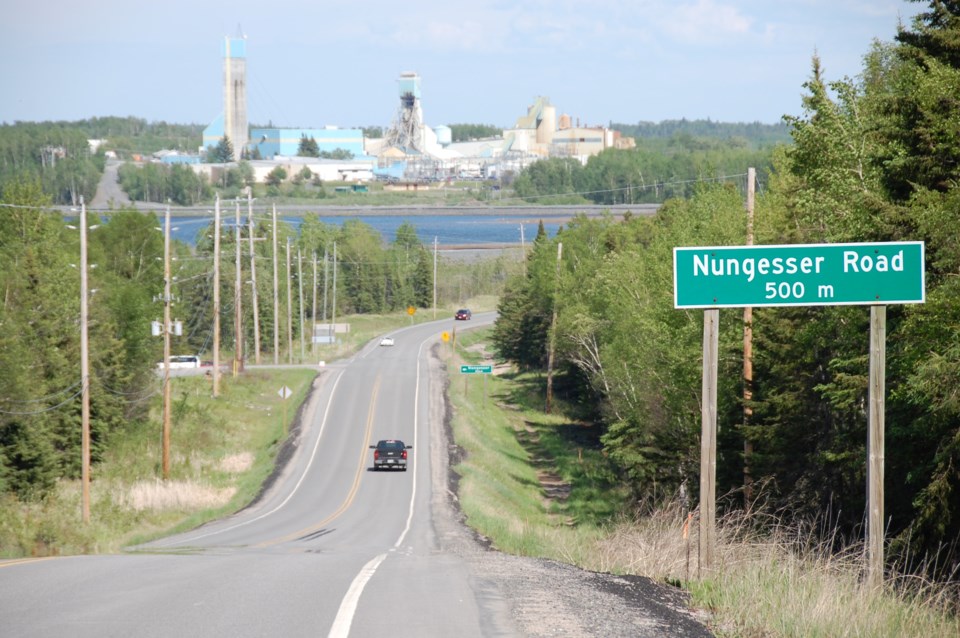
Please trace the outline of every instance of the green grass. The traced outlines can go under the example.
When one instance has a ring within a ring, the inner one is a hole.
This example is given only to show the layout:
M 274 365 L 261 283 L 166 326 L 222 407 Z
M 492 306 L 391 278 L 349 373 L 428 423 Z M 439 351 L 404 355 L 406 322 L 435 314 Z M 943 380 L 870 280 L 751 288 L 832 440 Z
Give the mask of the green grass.
M 583 547 L 591 546 L 601 537 L 608 518 L 624 504 L 624 493 L 614 484 L 614 476 L 587 426 L 560 417 L 542 414 L 543 396 L 537 393 L 538 382 L 514 375 L 458 375 L 459 363 L 481 363 L 490 330 L 470 330 L 458 338 L 457 355 L 447 363 L 452 373 L 450 392 L 455 411 L 454 434 L 457 443 L 465 452 L 465 461 L 454 469 L 460 474 L 460 501 L 469 524 L 498 548 L 508 552 L 578 562 Z M 542 484 L 545 480 L 551 486 L 549 494 Z
M 160 396 L 153 397 L 150 418 L 112 435 L 103 460 L 91 468 L 90 523 L 82 523 L 80 481 L 62 480 L 55 491 L 42 501 L 21 503 L 9 497 L 0 504 L 0 555 L 7 557 L 116 552 L 128 545 L 177 529 L 184 529 L 240 509 L 251 501 L 270 472 L 289 423 L 307 393 L 316 372 L 304 369 L 282 369 L 247 373 L 236 378 L 224 375 L 217 400 L 211 397 L 211 380 L 205 376 L 173 377 L 169 479 L 162 478 L 161 417 Z M 285 410 L 277 390 L 285 385 L 294 391 Z
M 710 628 L 720 637 L 784 637 L 795 638 L 853 636 L 866 638 L 960 636 L 957 590 L 902 577 L 878 591 L 867 591 L 861 583 L 862 546 L 837 553 L 831 543 L 813 542 L 814 534 L 774 520 L 758 520 L 757 513 L 731 514 L 718 522 L 717 568 L 709 573 L 697 574 L 696 518 L 686 539 L 683 534 L 684 512 L 670 503 L 642 516 L 617 514 L 626 510 L 626 499 L 589 426 L 564 417 L 562 403 L 550 416 L 544 414 L 544 380 L 541 375 L 502 374 L 482 380 L 479 375 L 458 375 L 459 363 L 479 363 L 488 349 L 489 330 L 466 331 L 458 340 L 456 356 L 448 354 L 454 437 L 466 454 L 455 469 L 461 477 L 458 499 L 470 525 L 499 549 L 521 555 L 554 558 L 594 571 L 642 575 L 683 586 L 690 592 L 693 606 L 708 612 Z M 569 484 L 566 499 L 547 499 L 548 488 L 558 480 Z

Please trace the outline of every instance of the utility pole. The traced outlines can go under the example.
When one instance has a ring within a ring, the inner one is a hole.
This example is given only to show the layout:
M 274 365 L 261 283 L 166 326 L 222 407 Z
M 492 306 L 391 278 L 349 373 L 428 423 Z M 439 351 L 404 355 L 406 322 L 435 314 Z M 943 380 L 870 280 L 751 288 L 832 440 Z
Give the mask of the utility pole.
M 434 239 L 433 264 L 433 318 L 436 319 L 437 315 L 437 267 L 438 245 L 438 239 L 436 235 Z
M 743 472 L 745 505 L 749 505 L 753 498 L 753 482 L 751 468 L 751 462 L 753 451 L 753 443 L 748 431 L 752 418 L 753 361 L 752 346 L 752 306 L 745 306 L 743 312 L 744 340 L 744 382 L 743 395 L 744 407 L 743 411 L 744 437 L 744 465 Z M 750 167 L 748 171 L 747 196 L 746 208 L 747 216 L 747 230 L 746 245 L 753 245 L 754 241 L 755 168 Z
M 331 312 L 331 317 L 332 315 L 330 326 L 331 336 L 334 338 L 330 341 L 335 344 L 335 328 L 334 328 L 336 316 L 337 292 L 337 244 L 334 240 L 333 265 L 333 288 Z
M 521 251 L 521 260 L 523 267 L 523 273 L 526 277 L 526 252 L 525 245 L 524 228 L 522 222 L 520 225 Z
M 260 353 L 261 347 L 260 343 L 259 322 L 258 295 L 256 277 L 255 256 L 254 233 L 255 227 L 252 212 L 252 201 L 248 191 L 248 210 L 249 244 L 252 297 L 252 311 L 254 335 L 254 355 L 256 364 L 260 365 Z
M 163 480 L 169 480 L 170 462 L 171 407 L 170 352 L 170 311 L 171 293 L 170 286 L 171 282 L 170 263 L 170 207 L 168 203 L 165 214 L 164 233 L 164 304 L 163 335 L 164 339 L 163 352 L 164 369 L 163 388 L 162 456 L 162 474 Z
M 291 273 L 290 238 L 287 236 L 286 247 L 286 275 L 287 291 L 286 298 L 287 320 L 288 350 L 288 364 L 293 364 L 293 346 L 292 323 L 292 302 Z
M 243 338 L 242 315 L 242 277 L 241 254 L 241 223 L 239 198 L 235 202 L 235 293 L 234 297 L 235 315 L 235 353 L 233 371 L 233 376 L 236 377 L 238 373 L 243 371 Z
M 559 282 L 562 248 L 562 242 L 558 242 L 557 261 L 556 268 L 552 318 L 550 328 L 548 358 L 546 389 L 546 407 L 545 412 L 550 415 L 552 408 L 553 369 L 556 334 L 557 308 L 557 299 L 559 291 Z
M 300 362 L 302 363 L 305 357 L 304 336 L 304 319 L 303 296 L 302 258 L 301 250 L 298 245 L 297 252 L 298 276 L 298 299 L 299 301 L 298 310 L 300 341 Z
M 274 298 L 273 329 L 273 353 L 274 365 L 279 364 L 279 291 L 278 268 L 277 227 L 277 220 L 276 203 L 273 207 L 272 225 L 273 237 L 273 293 Z
M 328 294 L 328 251 L 325 246 L 324 255 L 324 285 L 323 300 L 322 319 L 323 323 L 327 323 Z
M 314 339 L 314 335 L 316 322 L 317 290 L 317 255 L 315 250 L 312 255 L 313 275 L 312 281 L 313 285 L 311 323 L 311 351 L 312 355 L 316 355 L 316 343 Z
M 80 277 L 80 318 L 81 384 L 82 472 L 82 519 L 85 524 L 90 522 L 90 459 L 91 451 L 90 428 L 90 387 L 89 364 L 88 314 L 87 231 L 86 212 L 84 199 L 81 195 L 80 202 Z
M 219 395 L 220 370 L 219 365 L 220 323 L 220 196 L 217 192 L 215 206 L 214 241 L 213 259 L 214 263 L 214 275 L 213 292 L 214 296 L 213 321 L 213 366 L 212 377 L 213 381 L 212 396 L 216 399 Z

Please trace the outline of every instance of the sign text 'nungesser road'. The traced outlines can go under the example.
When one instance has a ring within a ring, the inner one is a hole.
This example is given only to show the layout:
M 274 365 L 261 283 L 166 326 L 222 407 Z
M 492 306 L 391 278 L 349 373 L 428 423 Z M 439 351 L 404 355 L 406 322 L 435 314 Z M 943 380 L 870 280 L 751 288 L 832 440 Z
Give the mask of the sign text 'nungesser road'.
M 880 305 L 925 302 L 924 242 L 870 243 L 720 247 L 683 247 L 674 249 L 674 304 L 676 308 L 692 308 L 835 305 Z
M 460 365 L 460 372 L 463 374 L 474 374 L 478 373 L 483 374 L 492 374 L 492 365 Z

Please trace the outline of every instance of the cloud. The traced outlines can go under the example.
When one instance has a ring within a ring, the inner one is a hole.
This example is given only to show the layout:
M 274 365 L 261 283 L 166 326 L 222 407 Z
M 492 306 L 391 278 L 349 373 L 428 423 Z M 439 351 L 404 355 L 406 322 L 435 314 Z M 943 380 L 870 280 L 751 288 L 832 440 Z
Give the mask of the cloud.
M 732 37 L 742 37 L 750 34 L 753 20 L 743 14 L 734 6 L 709 0 L 698 0 L 695 4 L 683 4 L 671 6 L 661 17 L 658 22 L 663 31 L 680 41 L 692 44 L 712 44 L 724 41 Z

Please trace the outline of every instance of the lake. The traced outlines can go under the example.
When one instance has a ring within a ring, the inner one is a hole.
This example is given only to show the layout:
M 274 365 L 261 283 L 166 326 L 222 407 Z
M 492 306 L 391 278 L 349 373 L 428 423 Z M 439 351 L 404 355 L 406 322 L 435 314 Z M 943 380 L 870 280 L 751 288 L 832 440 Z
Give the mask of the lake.
M 364 215 L 355 217 L 335 216 L 321 218 L 325 223 L 341 225 L 348 219 L 359 220 L 378 230 L 387 242 L 394 242 L 398 227 L 409 222 L 416 230 L 418 236 L 424 244 L 432 245 L 435 237 L 440 246 L 521 244 L 521 225 L 523 229 L 523 239 L 527 244 L 534 239 L 541 219 L 549 236 L 555 236 L 559 228 L 568 220 L 569 216 L 498 217 L 487 215 L 417 215 L 406 217 L 395 215 Z M 196 244 L 197 233 L 204 232 L 213 222 L 212 216 L 171 218 L 171 236 L 192 246 Z M 278 222 L 282 221 L 298 229 L 304 220 L 302 215 L 278 215 Z M 235 216 L 234 211 L 222 213 L 221 225 L 233 229 Z M 257 222 L 270 222 L 272 216 L 254 211 L 254 217 Z M 246 213 L 242 211 L 241 222 L 245 229 L 247 222 Z M 157 215 L 162 221 L 162 214 Z

